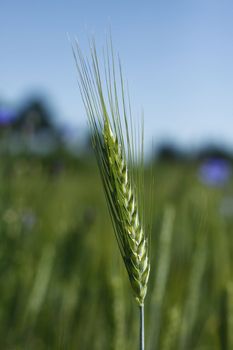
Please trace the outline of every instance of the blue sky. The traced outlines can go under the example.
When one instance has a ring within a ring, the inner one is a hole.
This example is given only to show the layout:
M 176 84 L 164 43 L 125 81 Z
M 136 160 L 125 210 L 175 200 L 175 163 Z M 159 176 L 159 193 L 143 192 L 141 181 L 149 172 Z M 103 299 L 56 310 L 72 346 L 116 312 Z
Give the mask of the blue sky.
M 1 0 L 0 5 L 0 98 L 17 105 L 30 94 L 39 93 L 48 98 L 60 122 L 83 127 L 86 123 L 85 116 L 76 81 L 77 77 L 67 33 L 72 37 L 78 36 L 83 51 L 88 52 L 88 35 L 95 34 L 97 45 L 102 48 L 110 25 L 115 49 L 120 54 L 123 65 L 124 74 L 128 80 L 134 115 L 139 116 L 144 109 L 146 138 L 149 142 L 153 136 L 154 144 L 164 139 L 174 141 L 189 148 L 198 146 L 200 142 L 207 141 L 223 142 L 233 147 L 233 2 L 221 0 L 189 0 L 119 1 L 29 0 Z

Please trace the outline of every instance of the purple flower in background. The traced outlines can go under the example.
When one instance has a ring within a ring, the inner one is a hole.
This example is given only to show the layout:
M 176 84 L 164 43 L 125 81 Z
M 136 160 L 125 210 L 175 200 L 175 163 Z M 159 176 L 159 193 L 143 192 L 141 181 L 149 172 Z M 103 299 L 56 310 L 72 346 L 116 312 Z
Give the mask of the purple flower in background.
M 16 115 L 14 112 L 5 108 L 0 108 L 0 126 L 6 126 L 11 124 L 11 122 L 15 119 Z
M 231 174 L 232 171 L 230 162 L 224 159 L 218 158 L 212 158 L 208 160 L 207 160 L 200 166 L 199 171 L 199 177 L 201 181 L 202 182 L 207 185 L 212 186 L 222 186 L 226 184 L 229 181 Z

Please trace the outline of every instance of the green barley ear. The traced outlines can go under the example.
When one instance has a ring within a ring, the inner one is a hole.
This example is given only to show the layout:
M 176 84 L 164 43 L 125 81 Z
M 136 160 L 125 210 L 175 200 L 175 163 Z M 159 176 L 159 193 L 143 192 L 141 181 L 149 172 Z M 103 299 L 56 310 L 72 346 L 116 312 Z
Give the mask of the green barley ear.
M 79 85 L 88 118 L 89 125 L 92 133 L 93 143 L 106 198 L 116 238 L 129 278 L 136 300 L 140 307 L 141 323 L 142 329 L 144 320 L 143 306 L 146 294 L 150 268 L 148 253 L 148 229 L 145 225 L 144 214 L 143 142 L 143 126 L 141 130 L 141 134 L 135 131 L 132 121 L 129 101 L 126 97 L 120 62 L 117 70 L 115 66 L 114 57 L 111 41 L 107 46 L 107 50 L 103 55 L 103 66 L 100 65 L 94 41 L 90 43 L 91 55 L 90 60 L 84 58 L 78 45 L 73 49 L 79 75 Z M 141 341 L 143 342 L 144 334 L 141 328 Z

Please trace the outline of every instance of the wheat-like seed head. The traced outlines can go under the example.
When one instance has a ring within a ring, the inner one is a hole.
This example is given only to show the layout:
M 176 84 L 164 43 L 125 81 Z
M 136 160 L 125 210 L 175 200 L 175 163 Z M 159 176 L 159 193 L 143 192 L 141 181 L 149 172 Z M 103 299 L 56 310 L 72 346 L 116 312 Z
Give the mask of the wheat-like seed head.
M 142 171 L 143 163 L 143 137 L 135 144 L 135 135 L 132 125 L 132 119 L 128 121 L 124 86 L 120 63 L 119 66 L 119 72 L 120 92 L 118 89 L 112 46 L 108 47 L 104 65 L 105 75 L 104 86 L 101 78 L 98 58 L 94 42 L 91 43 L 91 61 L 85 60 L 77 44 L 74 53 L 79 74 L 79 84 L 81 93 L 88 117 L 89 124 L 91 129 L 94 147 L 103 184 L 108 206 L 120 252 L 124 261 L 135 297 L 139 305 L 143 305 L 147 289 L 150 267 L 148 255 L 148 236 L 145 232 L 144 221 L 144 201 L 143 194 L 144 188 Z M 121 107 L 119 103 L 119 94 L 121 97 Z

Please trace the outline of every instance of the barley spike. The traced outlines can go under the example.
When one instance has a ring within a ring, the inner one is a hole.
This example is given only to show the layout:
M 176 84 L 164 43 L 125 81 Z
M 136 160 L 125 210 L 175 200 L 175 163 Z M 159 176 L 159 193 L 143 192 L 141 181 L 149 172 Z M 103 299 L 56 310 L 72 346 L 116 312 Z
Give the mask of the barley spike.
M 94 41 L 91 41 L 91 60 L 84 59 L 78 44 L 73 49 L 79 76 L 79 86 L 88 117 L 89 124 L 92 135 L 93 146 L 95 151 L 109 210 L 113 225 L 116 238 L 129 278 L 137 303 L 142 307 L 146 294 L 150 268 L 148 249 L 148 233 L 149 227 L 145 229 L 145 222 L 144 199 L 143 195 L 144 187 L 142 171 L 143 167 L 143 135 L 136 141 L 137 134 L 132 126 L 132 117 L 128 118 L 127 111 L 131 109 L 126 107 L 126 100 L 121 67 L 119 62 L 118 79 L 115 67 L 114 56 L 111 42 L 107 46 L 107 52 L 104 56 L 104 64 L 105 78 L 103 79 L 100 73 L 100 65 Z M 120 85 L 120 91 L 118 91 L 118 81 Z

